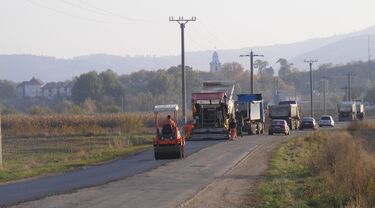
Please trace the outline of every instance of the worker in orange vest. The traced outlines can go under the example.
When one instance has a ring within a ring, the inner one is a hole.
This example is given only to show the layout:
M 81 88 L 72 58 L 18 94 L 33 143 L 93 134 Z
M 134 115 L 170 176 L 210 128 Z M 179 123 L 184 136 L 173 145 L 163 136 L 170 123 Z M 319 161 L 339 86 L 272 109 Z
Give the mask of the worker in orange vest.
M 194 127 L 193 121 L 191 120 L 184 126 L 185 138 L 189 138 L 191 134 Z
M 170 126 L 174 129 L 176 129 L 176 124 L 173 120 L 169 114 L 165 120 L 164 120 L 162 124 L 163 126 L 166 125 L 172 125 Z
M 237 125 L 236 120 L 232 117 L 231 117 L 229 125 L 230 131 L 230 140 L 235 140 L 233 139 L 237 138 Z

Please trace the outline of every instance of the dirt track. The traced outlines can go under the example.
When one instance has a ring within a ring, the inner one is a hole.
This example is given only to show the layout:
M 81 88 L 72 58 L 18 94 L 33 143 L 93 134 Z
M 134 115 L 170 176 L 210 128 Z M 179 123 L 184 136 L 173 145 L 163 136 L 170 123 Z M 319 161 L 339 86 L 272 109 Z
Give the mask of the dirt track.
M 256 207 L 259 203 L 259 193 L 257 189 L 257 186 L 261 180 L 265 177 L 265 172 L 267 168 L 267 164 L 274 150 L 282 141 L 286 141 L 286 136 L 285 138 L 271 139 L 267 138 L 269 142 L 259 145 L 244 158 L 235 166 L 222 176 L 218 178 L 192 198 L 185 202 L 179 207 L 190 208 L 200 207 L 213 208 L 246 207 Z

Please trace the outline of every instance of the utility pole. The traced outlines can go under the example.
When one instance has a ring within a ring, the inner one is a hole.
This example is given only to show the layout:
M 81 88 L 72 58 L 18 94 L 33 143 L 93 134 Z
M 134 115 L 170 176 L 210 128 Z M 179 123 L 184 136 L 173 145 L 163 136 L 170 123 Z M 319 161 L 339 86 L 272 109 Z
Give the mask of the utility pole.
M 3 168 L 3 160 L 2 153 L 3 155 L 2 148 L 2 140 L 1 125 L 1 108 L 0 111 L 0 170 L 4 169 Z
M 323 76 L 319 78 L 323 79 L 323 109 L 325 115 L 326 113 L 326 89 L 327 91 L 326 84 L 327 80 L 328 82 L 328 77 L 324 76 Z
M 263 57 L 264 57 L 264 55 L 254 54 L 252 50 L 251 50 L 250 54 L 240 55 L 240 57 L 250 57 L 250 93 L 253 94 L 254 94 L 254 82 L 253 73 L 254 75 L 253 70 L 253 57 L 258 57 L 256 56 Z
M 349 100 L 348 91 L 348 86 L 344 86 L 346 87 L 340 88 L 345 91 L 345 100 L 348 101 Z
M 354 74 L 350 72 L 344 75 L 348 77 L 347 92 L 347 101 L 352 101 L 351 90 L 352 86 L 351 88 L 351 84 L 352 76 L 355 76 L 355 74 Z
M 169 17 L 169 21 L 173 21 L 178 23 L 180 25 L 181 33 L 181 60 L 182 80 L 182 105 L 184 124 L 188 123 L 187 122 L 186 111 L 186 87 L 185 68 L 185 58 L 184 39 L 184 29 L 186 24 L 190 21 L 196 21 L 196 17 L 192 17 L 189 19 L 185 19 L 184 17 L 180 17 L 177 19 L 172 18 L 174 17 Z
M 312 60 L 304 60 L 305 63 L 309 63 L 310 71 L 310 104 L 311 110 L 310 108 L 311 113 L 311 117 L 314 117 L 313 101 L 313 85 L 312 70 L 312 64 L 316 62 L 318 62 L 318 60 L 314 60 L 310 59 Z
M 370 40 L 370 35 L 368 35 L 368 67 L 369 77 L 370 81 L 372 81 L 372 77 L 371 64 L 371 50 L 370 45 L 371 47 Z
M 124 113 L 124 95 L 122 95 L 121 100 L 121 112 Z

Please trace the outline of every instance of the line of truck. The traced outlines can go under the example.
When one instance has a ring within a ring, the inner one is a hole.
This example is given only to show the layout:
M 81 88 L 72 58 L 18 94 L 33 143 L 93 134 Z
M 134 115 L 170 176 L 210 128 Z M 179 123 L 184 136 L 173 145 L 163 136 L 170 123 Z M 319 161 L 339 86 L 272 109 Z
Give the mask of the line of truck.
M 237 100 L 235 101 L 233 97 L 235 85 L 235 83 L 231 81 L 211 81 L 207 82 L 203 82 L 202 91 L 198 92 L 192 93 L 192 114 L 194 122 L 195 122 L 193 131 L 189 140 L 214 139 L 228 139 L 229 135 L 229 123 L 231 119 L 236 119 L 239 132 L 246 132 L 250 135 L 261 134 L 265 133 L 265 125 L 266 109 L 262 95 L 263 94 L 237 94 Z M 269 106 L 269 118 L 274 119 L 283 119 L 287 121 L 291 129 L 299 129 L 300 114 L 300 110 L 297 103 L 294 101 L 285 101 L 275 105 Z
M 250 135 L 261 134 L 265 133 L 266 113 L 269 119 L 285 120 L 291 130 L 299 129 L 301 121 L 301 109 L 297 102 L 293 100 L 287 101 L 282 101 L 276 104 L 266 107 L 263 99 L 262 94 L 237 94 L 237 100 L 234 99 L 235 81 L 207 81 L 202 83 L 202 90 L 198 92 L 193 92 L 191 97 L 192 115 L 194 127 L 188 138 L 183 137 L 177 127 L 174 129 L 164 129 L 169 125 L 163 126 L 161 130 L 158 121 L 158 113 L 167 112 L 173 113 L 174 120 L 177 120 L 178 105 L 168 105 L 156 106 L 154 110 L 155 115 L 156 135 L 154 141 L 155 159 L 160 159 L 165 157 L 184 158 L 184 151 L 185 139 L 192 140 L 201 140 L 206 139 L 210 140 L 225 139 L 229 139 L 230 122 L 236 121 L 239 134 L 246 132 Z M 341 102 L 337 107 L 339 121 L 344 121 L 361 120 L 365 118 L 364 105 L 358 102 Z

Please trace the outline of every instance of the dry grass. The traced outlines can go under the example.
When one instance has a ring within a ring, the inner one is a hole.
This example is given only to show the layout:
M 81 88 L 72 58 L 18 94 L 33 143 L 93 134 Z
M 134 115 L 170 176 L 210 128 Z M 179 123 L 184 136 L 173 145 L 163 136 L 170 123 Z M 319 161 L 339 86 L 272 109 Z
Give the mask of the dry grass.
M 372 128 L 372 124 L 364 123 L 354 123 L 348 129 L 361 129 L 361 131 L 356 130 L 355 134 L 351 131 L 316 132 L 308 136 L 291 140 L 286 144 L 282 145 L 275 155 L 271 163 L 269 173 L 270 179 L 262 186 L 263 198 L 265 202 L 265 207 L 371 207 L 375 207 L 375 153 L 373 149 L 367 147 L 370 140 L 375 141 L 375 134 L 361 134 L 362 130 L 370 131 L 367 127 Z M 366 136 L 365 140 L 362 136 Z
M 306 163 L 313 173 L 316 173 L 319 178 L 321 178 L 324 189 L 319 191 L 324 191 L 326 195 L 331 197 L 335 207 L 339 207 L 343 206 L 348 207 L 371 207 L 375 206 L 375 157 L 374 153 L 368 151 L 364 148 L 362 139 L 358 138 L 353 138 L 353 136 L 346 132 L 337 132 L 335 133 L 317 133 L 305 139 L 318 143 L 318 147 L 315 153 L 310 155 L 308 162 Z
M 359 121 L 351 122 L 348 127 L 348 130 L 351 131 L 371 131 L 375 130 L 375 122 L 371 120 L 367 120 L 363 121 Z
M 145 127 L 152 125 L 152 114 L 131 114 L 116 114 L 94 115 L 57 115 L 37 116 L 15 115 L 10 115 L 2 116 L 2 132 L 4 137 L 9 138 L 36 137 L 51 137 L 74 136 L 92 136 L 115 135 L 125 135 L 144 132 Z

